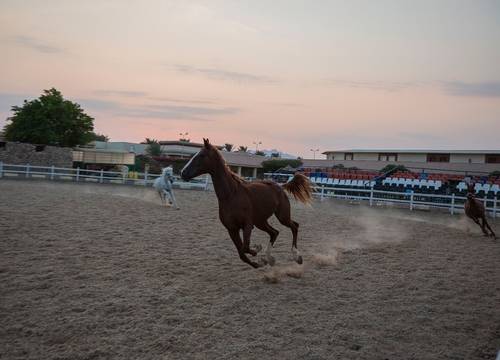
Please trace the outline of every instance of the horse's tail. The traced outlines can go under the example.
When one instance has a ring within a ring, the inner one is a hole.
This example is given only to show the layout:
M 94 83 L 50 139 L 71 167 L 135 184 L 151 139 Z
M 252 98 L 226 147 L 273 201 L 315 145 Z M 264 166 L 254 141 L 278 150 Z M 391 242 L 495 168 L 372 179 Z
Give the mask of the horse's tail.
M 283 185 L 284 190 L 291 194 L 297 200 L 305 204 L 310 203 L 312 198 L 312 189 L 311 184 L 308 178 L 301 174 L 295 174 L 291 181 Z

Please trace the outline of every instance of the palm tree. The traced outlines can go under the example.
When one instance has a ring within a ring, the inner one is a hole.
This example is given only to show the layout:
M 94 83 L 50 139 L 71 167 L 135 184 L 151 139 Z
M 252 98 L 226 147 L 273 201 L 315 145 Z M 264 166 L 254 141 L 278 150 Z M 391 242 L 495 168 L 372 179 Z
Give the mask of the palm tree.
M 246 146 L 239 146 L 238 151 L 241 152 L 246 152 L 248 151 L 248 147 Z
M 225 143 L 223 148 L 224 148 L 225 151 L 230 152 L 231 152 L 233 148 L 233 144 L 227 143 Z

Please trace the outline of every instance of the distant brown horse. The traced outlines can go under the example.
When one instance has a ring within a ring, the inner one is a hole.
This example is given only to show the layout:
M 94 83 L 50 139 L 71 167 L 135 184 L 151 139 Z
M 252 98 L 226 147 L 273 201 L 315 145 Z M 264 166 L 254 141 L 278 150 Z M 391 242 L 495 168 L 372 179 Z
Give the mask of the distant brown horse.
M 288 192 L 301 202 L 306 203 L 310 201 L 312 190 L 308 178 L 299 174 L 295 175 L 291 181 L 282 186 L 270 181 L 263 181 L 247 182 L 231 171 L 226 164 L 220 152 L 210 144 L 208 139 L 204 139 L 204 147 L 186 164 L 181 173 L 181 177 L 185 180 L 189 180 L 200 175 L 207 173 L 211 175 L 214 188 L 219 204 L 219 217 L 222 223 L 226 228 L 237 250 L 241 260 L 256 268 L 262 265 L 249 259 L 246 254 L 256 256 L 259 249 L 250 249 L 250 239 L 253 226 L 268 233 L 270 237 L 270 241 L 267 247 L 265 262 L 274 265 L 274 259 L 271 255 L 271 249 L 278 235 L 279 231 L 270 226 L 268 219 L 274 214 L 281 223 L 291 229 L 293 235 L 292 252 L 295 261 L 301 265 L 302 259 L 297 248 L 297 237 L 299 224 L 291 219 L 289 200 L 284 190 Z M 240 236 L 240 230 L 243 230 L 243 242 Z
M 467 199 L 464 205 L 465 214 L 481 227 L 481 229 L 486 236 L 490 235 L 486 229 L 486 228 L 491 232 L 491 236 L 496 239 L 496 235 L 491 228 L 486 219 L 485 208 L 482 202 L 476 199 L 474 193 L 474 185 L 469 183 L 468 188 Z M 482 220 L 482 224 L 481 224 L 479 220 Z

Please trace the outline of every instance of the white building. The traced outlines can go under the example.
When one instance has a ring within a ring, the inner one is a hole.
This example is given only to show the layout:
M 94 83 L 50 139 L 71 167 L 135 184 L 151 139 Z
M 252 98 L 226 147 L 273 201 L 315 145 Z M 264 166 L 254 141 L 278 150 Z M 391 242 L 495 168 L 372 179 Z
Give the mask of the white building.
M 325 160 L 304 160 L 304 166 L 309 167 L 327 167 L 341 164 L 347 167 L 357 167 L 360 169 L 375 170 L 379 170 L 388 164 L 397 164 L 416 169 L 426 169 L 432 172 L 460 171 L 474 173 L 488 173 L 494 171 L 500 170 L 500 150 L 413 150 L 391 149 L 376 150 L 372 149 L 352 149 L 348 150 L 335 150 L 322 152 L 328 158 Z

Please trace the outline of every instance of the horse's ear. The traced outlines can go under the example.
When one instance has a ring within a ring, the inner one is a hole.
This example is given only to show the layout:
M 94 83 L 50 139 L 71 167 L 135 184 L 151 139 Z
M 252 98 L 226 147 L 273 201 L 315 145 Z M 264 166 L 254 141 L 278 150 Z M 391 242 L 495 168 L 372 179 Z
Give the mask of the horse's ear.
M 207 139 L 203 138 L 204 144 L 204 146 L 208 148 L 210 144 L 208 137 Z

